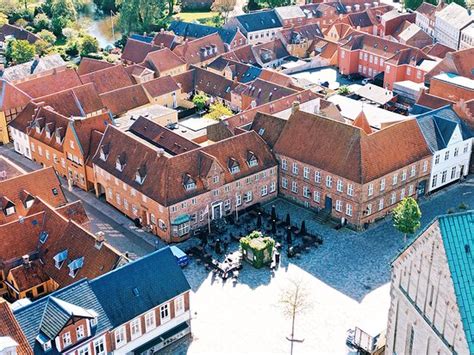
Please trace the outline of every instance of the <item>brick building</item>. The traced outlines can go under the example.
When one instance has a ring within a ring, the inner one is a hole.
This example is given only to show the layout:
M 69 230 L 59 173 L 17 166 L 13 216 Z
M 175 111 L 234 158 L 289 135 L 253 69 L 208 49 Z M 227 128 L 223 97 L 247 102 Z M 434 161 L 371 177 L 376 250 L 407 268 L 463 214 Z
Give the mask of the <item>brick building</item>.
M 7 319 L 10 327 L 5 330 L 0 324 L 0 334 L 15 341 L 14 349 L 18 355 L 57 353 L 65 353 L 73 355 L 93 354 L 97 355 L 135 353 L 140 354 L 154 353 L 190 332 L 190 303 L 189 295 L 190 287 L 174 256 L 169 248 L 164 248 L 95 279 L 83 279 L 30 304 L 12 310 L 0 304 L 0 319 Z
M 354 34 L 340 45 L 338 56 L 339 69 L 342 74 L 350 74 L 357 73 L 366 77 L 373 78 L 383 72 L 383 80 L 385 88 L 392 89 L 395 82 L 409 80 L 418 83 L 424 82 L 426 73 L 437 63 L 419 49 L 384 39 L 379 37 L 366 34 Z
M 93 174 L 90 159 L 95 151 L 107 124 L 112 124 L 112 119 L 108 113 L 102 113 L 83 118 L 79 117 L 67 117 L 55 111 L 51 107 L 40 104 L 30 103 L 21 115 L 12 123 L 11 128 L 14 132 L 12 137 L 27 135 L 31 159 L 39 163 L 43 166 L 52 166 L 58 174 L 68 179 L 69 184 L 77 186 L 87 191 L 93 187 Z
M 280 167 L 280 195 L 355 226 L 360 227 L 388 214 L 403 197 L 410 196 L 416 197 L 424 194 L 430 172 L 429 168 L 431 153 L 417 125 L 416 120 L 411 119 L 393 125 L 373 133 L 362 112 L 352 125 L 297 110 L 290 117 L 274 147 Z M 294 142 L 302 142 L 295 146 Z
M 108 202 L 141 225 L 148 227 L 153 233 L 168 242 L 177 242 L 189 237 L 192 230 L 207 225 L 209 221 L 231 215 L 256 203 L 264 202 L 276 196 L 277 170 L 277 163 L 264 141 L 254 132 L 245 133 L 204 147 L 176 150 L 174 146 L 178 138 L 161 139 L 157 136 L 148 136 L 147 132 L 152 132 L 154 123 L 150 121 L 146 130 L 137 135 L 133 124 L 126 133 L 112 126 L 108 126 L 93 161 L 96 180 L 96 195 L 104 194 Z M 174 132 L 162 129 L 167 135 L 175 136 Z
M 474 242 L 474 211 L 439 216 L 418 235 L 397 257 L 392 263 L 391 298 L 386 339 L 386 353 L 409 354 L 474 354 L 474 334 L 472 310 L 473 291 L 472 282 L 474 275 L 474 264 L 472 254 L 472 246 Z

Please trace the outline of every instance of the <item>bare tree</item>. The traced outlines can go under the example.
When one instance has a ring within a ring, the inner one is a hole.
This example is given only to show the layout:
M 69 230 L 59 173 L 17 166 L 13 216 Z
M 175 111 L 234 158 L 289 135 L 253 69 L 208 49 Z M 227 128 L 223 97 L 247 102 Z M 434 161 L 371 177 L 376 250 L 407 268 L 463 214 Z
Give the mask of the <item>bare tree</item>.
M 211 10 L 215 12 L 221 13 L 224 19 L 224 23 L 226 23 L 230 12 L 233 10 L 236 4 L 236 0 L 215 0 L 211 6 Z
M 305 339 L 295 339 L 294 335 L 295 329 L 295 324 L 296 316 L 310 309 L 311 307 L 311 303 L 309 298 L 309 294 L 307 290 L 304 286 L 302 280 L 291 280 L 290 278 L 288 287 L 283 290 L 279 300 L 284 316 L 292 320 L 291 333 L 290 337 L 287 337 L 291 344 L 290 354 L 293 355 L 293 347 L 295 342 L 303 342 Z

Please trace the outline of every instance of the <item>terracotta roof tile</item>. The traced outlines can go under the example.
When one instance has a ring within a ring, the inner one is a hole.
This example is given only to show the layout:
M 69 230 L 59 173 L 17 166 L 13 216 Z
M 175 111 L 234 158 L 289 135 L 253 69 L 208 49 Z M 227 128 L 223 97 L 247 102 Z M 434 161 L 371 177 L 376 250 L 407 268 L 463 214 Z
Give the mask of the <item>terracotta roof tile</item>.
M 29 345 L 26 337 L 21 329 L 12 312 L 7 302 L 3 301 L 0 301 L 0 337 L 9 336 L 19 344 L 17 351 L 17 355 L 33 355 L 33 351 Z
M 168 48 L 164 48 L 150 53 L 148 53 L 144 61 L 151 69 L 156 71 L 160 76 L 160 73 L 171 70 L 186 64 L 186 61 L 181 58 L 176 54 Z
M 38 103 L 42 102 L 47 106 L 51 107 L 57 112 L 67 117 L 73 116 L 78 117 L 84 117 L 92 113 L 103 110 L 104 106 L 93 83 L 90 83 L 45 96 L 33 100 Z
M 250 129 L 254 131 L 273 149 L 273 148 L 281 133 L 283 129 L 286 124 L 287 120 L 270 115 L 264 113 L 258 112 L 255 117 L 253 121 Z
M 160 47 L 165 47 L 170 49 L 174 49 L 174 47 L 178 44 L 176 35 L 172 34 L 173 33 L 158 32 L 153 39 L 152 43 Z
M 27 94 L 13 85 L 9 83 L 5 80 L 0 79 L 0 110 L 5 112 L 9 110 L 26 106 L 31 99 L 31 97 Z
M 77 72 L 79 76 L 80 76 L 91 73 L 96 71 L 114 66 L 115 65 L 106 61 L 94 59 L 93 58 L 83 57 L 77 69 Z
M 0 216 L 0 224 L 8 223 L 13 220 L 18 220 L 19 216 L 25 216 L 29 214 L 30 204 L 26 201 L 32 201 L 37 197 L 42 198 L 54 207 L 58 207 L 64 205 L 67 201 L 64 195 L 58 178 L 53 168 L 49 167 L 26 174 L 11 178 L 0 182 L 0 203 L 1 207 Z M 3 210 L 8 200 L 15 205 L 15 213 L 8 217 Z
M 358 183 L 364 184 L 431 155 L 429 148 L 417 124 L 415 119 L 409 119 L 368 135 L 364 130 L 354 126 L 300 111 L 296 111 L 289 119 L 274 148 L 275 153 L 289 157 Z M 304 145 L 294 145 L 295 141 L 304 142 Z M 318 137 L 317 141 L 313 137 Z M 337 140 L 338 144 L 334 144 Z
M 143 87 L 150 96 L 154 98 L 177 91 L 180 91 L 180 88 L 176 81 L 170 75 L 162 77 L 147 82 L 142 84 Z
M 226 52 L 225 44 L 220 37 L 218 33 L 213 33 L 213 34 L 189 41 L 175 47 L 173 52 L 180 57 L 185 60 L 186 63 L 191 64 L 198 64 L 205 61 L 218 56 Z
M 22 264 L 14 268 L 10 269 L 9 273 L 10 273 L 14 280 L 18 291 L 22 292 L 41 284 L 46 282 L 51 279 L 46 273 L 43 268 L 41 264 L 37 259 L 26 264 Z
M 80 78 L 83 84 L 89 83 L 93 83 L 96 88 L 98 93 L 100 94 L 118 89 L 132 85 L 133 83 L 128 74 L 122 65 L 120 64 L 107 68 L 95 71 L 81 76 Z
M 66 204 L 60 207 L 56 208 L 56 212 L 57 212 L 62 216 L 69 220 L 72 220 L 78 224 L 83 226 L 90 222 L 90 220 L 86 212 L 81 200 L 78 200 L 73 202 Z
M 352 123 L 352 125 L 361 129 L 366 133 L 369 134 L 373 133 L 369 123 L 367 118 L 363 110 L 362 110 L 356 118 Z
M 46 75 L 35 78 L 16 84 L 16 87 L 24 92 L 33 98 L 37 98 L 59 92 L 68 89 L 82 85 L 82 83 L 78 75 L 74 69 L 66 69 L 64 70 L 56 71 L 48 75 Z
M 26 173 L 27 172 L 4 156 L 0 156 L 0 181 L 6 180 L 14 177 L 22 175 Z
M 101 99 L 105 106 L 107 108 L 115 115 L 120 115 L 132 109 L 148 104 L 149 102 L 148 98 L 143 88 L 140 84 L 137 84 L 111 91 L 100 95 Z
M 126 61 L 134 63 L 139 63 L 143 62 L 148 53 L 161 49 L 159 46 L 130 38 L 129 38 L 123 50 L 121 58 Z

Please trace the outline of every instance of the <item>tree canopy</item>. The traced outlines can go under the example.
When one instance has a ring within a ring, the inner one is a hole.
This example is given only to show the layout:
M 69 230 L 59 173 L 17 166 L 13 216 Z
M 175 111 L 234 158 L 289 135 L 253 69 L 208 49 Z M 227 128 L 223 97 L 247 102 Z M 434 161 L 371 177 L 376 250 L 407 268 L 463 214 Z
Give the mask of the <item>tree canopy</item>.
M 119 26 L 123 33 L 128 34 L 132 32 L 136 32 L 140 33 L 150 31 L 153 27 L 155 25 L 159 24 L 165 16 L 164 15 L 168 6 L 168 2 L 164 0 L 116 0 L 116 3 L 120 10 L 119 21 Z
M 232 115 L 232 111 L 222 103 L 221 102 L 217 102 L 215 103 L 210 105 L 209 113 L 205 115 L 206 118 L 210 118 L 216 120 L 220 120 L 226 117 L 228 117 Z
M 192 101 L 198 111 L 202 111 L 207 105 L 207 103 L 209 99 L 209 97 L 203 93 L 199 93 L 195 95 L 194 96 Z
M 393 224 L 395 228 L 399 231 L 404 234 L 404 238 L 406 242 L 406 234 L 413 234 L 420 226 L 421 212 L 417 203 L 412 197 L 407 197 L 402 200 L 396 207 L 393 212 Z
M 91 53 L 97 53 L 99 49 L 99 45 L 98 40 L 94 37 L 90 35 L 84 35 L 81 40 L 81 48 L 80 52 L 81 56 L 85 56 Z
M 76 9 L 72 0 L 53 0 L 51 4 L 51 16 L 52 20 L 51 23 L 54 34 L 58 36 L 62 35 L 62 30 L 68 26 L 71 21 L 75 21 L 77 17 L 77 13 Z
M 33 59 L 36 53 L 35 46 L 31 44 L 25 40 L 13 40 L 8 42 L 6 53 L 6 57 L 11 61 L 16 64 L 20 64 L 29 61 Z

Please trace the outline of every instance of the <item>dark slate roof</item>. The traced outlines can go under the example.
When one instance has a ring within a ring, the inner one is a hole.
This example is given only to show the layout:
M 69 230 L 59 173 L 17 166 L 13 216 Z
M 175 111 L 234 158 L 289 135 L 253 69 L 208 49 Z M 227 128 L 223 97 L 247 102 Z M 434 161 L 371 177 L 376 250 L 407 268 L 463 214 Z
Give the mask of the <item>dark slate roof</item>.
M 135 40 L 147 43 L 152 43 L 153 39 L 153 37 L 146 36 L 144 35 L 132 34 L 130 37 Z
M 218 33 L 224 43 L 230 44 L 236 35 L 237 29 L 230 29 L 218 28 L 201 24 L 181 21 L 172 21 L 168 29 L 173 32 L 178 36 L 196 38 L 200 38 L 214 33 Z
M 267 29 L 282 27 L 282 25 L 276 14 L 274 10 L 268 11 L 259 11 L 238 16 L 235 17 L 241 24 L 247 32 L 259 31 Z
M 420 115 L 416 116 L 417 122 L 427 143 L 429 146 L 431 151 L 437 151 L 446 148 L 453 133 L 457 125 L 460 125 L 462 135 L 464 140 L 473 137 L 474 137 L 474 132 L 455 112 L 450 106 L 446 106 L 439 109 L 429 111 Z
M 472 254 L 474 247 L 474 211 L 467 211 L 469 212 L 439 216 L 439 225 L 445 250 L 446 256 L 450 271 L 459 310 L 470 354 L 474 353 L 474 289 L 473 285 L 474 279 L 474 260 Z
M 263 69 L 252 66 L 249 66 L 248 70 L 243 74 L 241 79 L 240 82 L 243 83 L 248 83 L 253 81 L 257 79 L 260 75 Z
M 114 327 L 118 326 L 190 289 L 190 286 L 169 247 L 159 250 L 91 281 L 90 285 Z
M 57 303 L 51 301 L 51 297 L 67 302 L 86 309 L 90 309 L 98 314 L 98 326 L 92 329 L 93 336 L 113 327 L 105 312 L 91 288 L 87 280 L 83 279 L 69 286 L 55 292 L 46 297 L 18 309 L 14 311 L 14 315 L 35 354 L 43 354 L 42 348 L 35 338 L 41 333 L 47 336 L 53 334 L 64 325 L 64 315 Z

